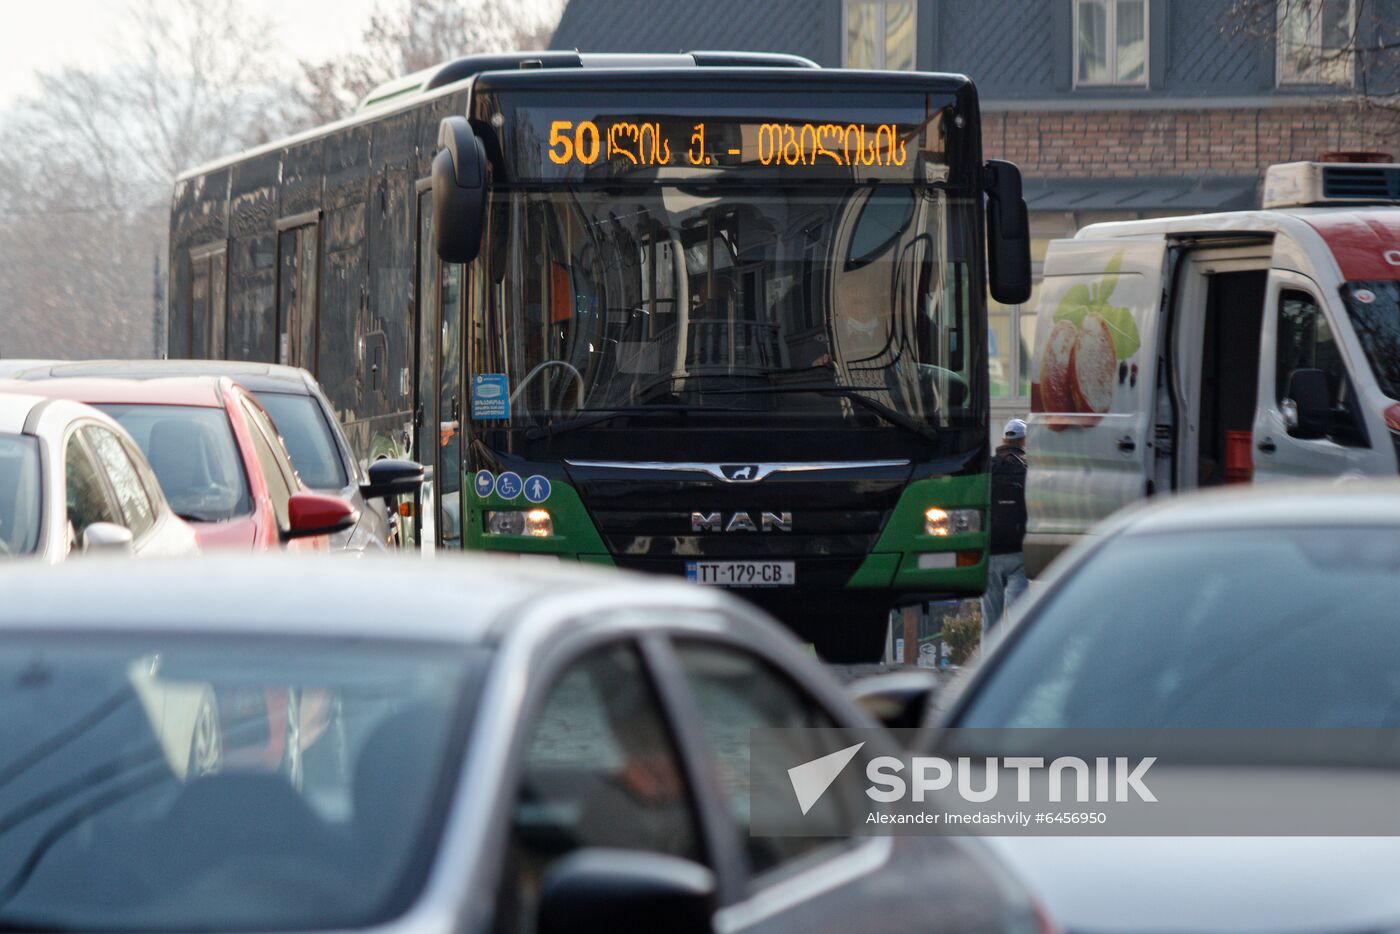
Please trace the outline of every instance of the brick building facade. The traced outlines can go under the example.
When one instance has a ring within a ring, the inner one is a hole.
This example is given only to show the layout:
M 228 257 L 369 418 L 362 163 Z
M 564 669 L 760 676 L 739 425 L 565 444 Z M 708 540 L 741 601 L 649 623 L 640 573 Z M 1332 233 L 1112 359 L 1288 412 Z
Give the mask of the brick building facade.
M 1017 162 L 1025 176 L 1037 274 L 1048 241 L 1096 221 L 1255 207 L 1264 168 L 1278 162 L 1312 159 L 1331 151 L 1381 151 L 1400 156 L 1400 111 L 1361 106 L 1362 88 L 1372 98 L 1400 92 L 1400 0 L 701 0 L 571 0 L 552 41 L 553 48 L 650 52 L 716 48 L 779 51 L 804 55 L 827 67 L 898 68 L 965 73 L 975 79 L 982 100 L 985 155 Z M 1018 414 L 1027 407 L 1035 298 L 1024 306 L 992 308 L 990 341 L 995 418 Z M 1395 50 L 1373 55 L 1340 53 L 1394 44 Z

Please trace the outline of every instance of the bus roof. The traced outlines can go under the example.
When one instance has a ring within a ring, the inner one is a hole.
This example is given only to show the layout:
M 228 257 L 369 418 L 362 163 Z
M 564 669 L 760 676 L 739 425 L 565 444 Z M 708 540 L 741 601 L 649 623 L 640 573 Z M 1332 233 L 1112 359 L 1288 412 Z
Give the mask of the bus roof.
M 229 154 L 178 174 L 176 185 L 239 162 L 325 136 L 340 129 L 370 122 L 467 88 L 477 75 L 498 71 L 525 71 L 533 73 L 547 70 L 734 68 L 765 69 L 820 69 L 815 62 L 798 56 L 775 53 L 699 51 L 661 55 L 613 53 L 531 52 L 466 56 L 380 85 L 368 94 L 355 113 L 342 119 L 236 153 Z

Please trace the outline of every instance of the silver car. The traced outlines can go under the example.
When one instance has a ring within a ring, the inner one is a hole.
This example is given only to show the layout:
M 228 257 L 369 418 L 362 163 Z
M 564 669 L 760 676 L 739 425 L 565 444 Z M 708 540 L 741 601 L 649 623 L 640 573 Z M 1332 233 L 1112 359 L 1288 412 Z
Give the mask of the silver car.
M 1348 733 L 1394 731 L 1400 716 L 1400 482 L 1361 482 L 1244 488 L 1172 498 L 1125 512 L 1057 559 L 956 694 L 942 698 L 944 727 L 1046 731 L 1116 729 L 1150 737 L 1205 730 L 1242 744 L 1246 730 L 1293 739 L 1304 729 L 1345 744 Z M 1399 837 L 1277 836 L 1029 837 L 992 839 L 992 845 L 1030 884 L 1058 922 L 1075 932 L 1351 932 L 1400 930 Z M 1395 762 L 1377 746 L 1361 758 L 1291 747 L 1269 750 L 1263 765 L 1209 759 L 1197 772 L 1219 808 L 1259 812 L 1266 796 L 1237 794 L 1249 767 L 1300 790 L 1300 811 L 1360 798 L 1379 781 L 1398 788 Z M 1276 834 L 1298 826 L 1293 813 L 1271 825 Z
M 199 550 L 194 531 L 174 514 L 144 456 L 126 431 L 107 415 L 82 403 L 48 399 L 24 393 L 23 383 L 0 383 L 0 557 L 34 557 L 51 563 L 65 559 L 72 551 L 123 553 L 145 557 L 193 554 Z
M 391 557 L 354 563 L 281 555 L 122 565 L 93 562 L 28 574 L 0 571 L 0 749 L 0 925 L 7 929 L 282 930 L 371 927 L 433 931 L 1021 931 L 1041 930 L 1022 889 L 973 842 L 931 837 L 767 838 L 748 834 L 748 730 L 766 726 L 869 727 L 872 722 L 793 638 L 740 602 L 702 589 L 603 572 L 486 558 L 423 562 Z

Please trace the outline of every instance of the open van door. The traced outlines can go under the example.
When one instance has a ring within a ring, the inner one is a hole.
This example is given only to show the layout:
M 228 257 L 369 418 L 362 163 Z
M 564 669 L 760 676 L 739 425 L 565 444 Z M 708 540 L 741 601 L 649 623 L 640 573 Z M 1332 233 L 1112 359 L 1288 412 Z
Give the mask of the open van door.
M 1346 322 L 1338 320 L 1340 309 L 1323 299 L 1326 294 L 1311 278 L 1295 272 L 1273 269 L 1269 275 L 1259 373 L 1258 403 L 1253 426 L 1253 475 L 1255 482 L 1392 474 L 1395 466 L 1389 434 L 1358 397 L 1356 373 L 1366 378 L 1365 361 L 1345 344 Z
M 1168 244 L 1162 235 L 1147 237 L 1061 240 L 1050 243 L 1039 294 L 1027 448 L 1029 467 L 1027 489 L 1028 529 L 1024 547 L 1028 575 L 1037 575 L 1053 557 L 1114 511 L 1151 493 L 1155 454 L 1153 423 L 1160 352 L 1158 337 Z

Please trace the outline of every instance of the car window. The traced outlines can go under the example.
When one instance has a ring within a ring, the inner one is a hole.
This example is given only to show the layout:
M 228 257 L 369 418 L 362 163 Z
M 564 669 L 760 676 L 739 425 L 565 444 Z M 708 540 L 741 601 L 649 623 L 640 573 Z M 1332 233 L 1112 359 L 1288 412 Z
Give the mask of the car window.
M 264 414 L 245 401 L 243 405 L 256 457 L 262 470 L 279 526 L 286 530 L 289 526 L 289 498 L 296 491 L 295 482 L 284 452 L 280 452 L 274 445 L 280 446 L 276 432 Z
M 1118 535 L 1058 584 L 1009 637 L 1013 640 L 977 686 L 958 720 L 959 726 L 1007 728 L 1387 728 L 1400 726 L 1400 637 L 1395 608 L 1400 602 L 1400 540 L 1391 528 L 1286 528 Z
M 1315 298 L 1307 292 L 1296 290 L 1285 290 L 1280 293 L 1277 344 L 1276 387 L 1277 400 L 1281 401 L 1288 396 L 1291 377 L 1294 370 L 1304 368 L 1321 370 L 1326 378 L 1331 409 L 1331 422 L 1328 433 L 1330 439 L 1339 444 L 1362 447 L 1369 446 L 1353 412 L 1354 394 L 1345 362 L 1331 326 Z
M 288 393 L 260 392 L 255 395 L 270 416 L 294 466 L 302 481 L 312 490 L 339 491 L 347 485 L 348 480 L 340 449 L 318 401 L 311 396 Z
M 10 816 L 0 838 L 0 880 L 6 888 L 0 923 L 7 930 L 249 931 L 368 928 L 405 911 L 422 887 L 452 795 L 471 708 L 488 661 L 485 653 L 462 646 L 354 639 L 84 634 L 9 636 L 0 645 L 0 683 L 7 686 L 0 710 L 0 746 L 7 750 L 0 813 Z
M 681 642 L 676 645 L 677 655 L 699 711 L 701 724 L 730 812 L 747 846 L 751 872 L 759 877 L 831 844 L 834 838 L 819 836 L 762 837 L 750 834 L 751 771 L 750 730 L 762 728 L 839 728 L 828 712 L 801 688 L 760 658 L 735 648 L 704 642 Z M 812 746 L 810 754 L 798 752 L 794 761 L 802 761 L 831 751 Z M 809 740 L 794 735 L 792 742 L 804 743 Z
M 67 517 L 72 526 L 76 542 L 81 543 L 83 533 L 88 526 L 99 521 L 124 525 L 124 520 L 117 506 L 110 498 L 100 472 L 82 441 L 82 433 L 74 431 L 67 442 L 65 456 L 65 470 Z
M 102 404 L 96 406 L 116 419 L 133 438 L 146 457 L 159 482 L 167 500 L 176 514 L 195 521 L 218 521 L 251 514 L 252 503 L 243 463 L 227 413 L 223 408 L 156 404 Z
M 42 512 L 43 494 L 37 438 L 0 433 L 0 557 L 32 553 L 38 546 Z
M 99 426 L 90 426 L 84 430 L 93 450 L 112 484 L 125 520 L 124 524 L 131 530 L 134 536 L 142 536 L 154 523 L 154 511 L 145 489 L 120 439 L 110 431 Z
M 538 716 L 528 729 L 526 755 L 514 808 L 503 904 L 511 919 L 501 930 L 532 931 L 535 903 L 541 878 L 555 860 L 580 847 L 612 847 L 663 853 L 695 860 L 701 859 L 698 825 L 692 801 L 658 698 L 647 680 L 638 654 L 630 647 L 618 645 L 585 655 L 558 678 Z

